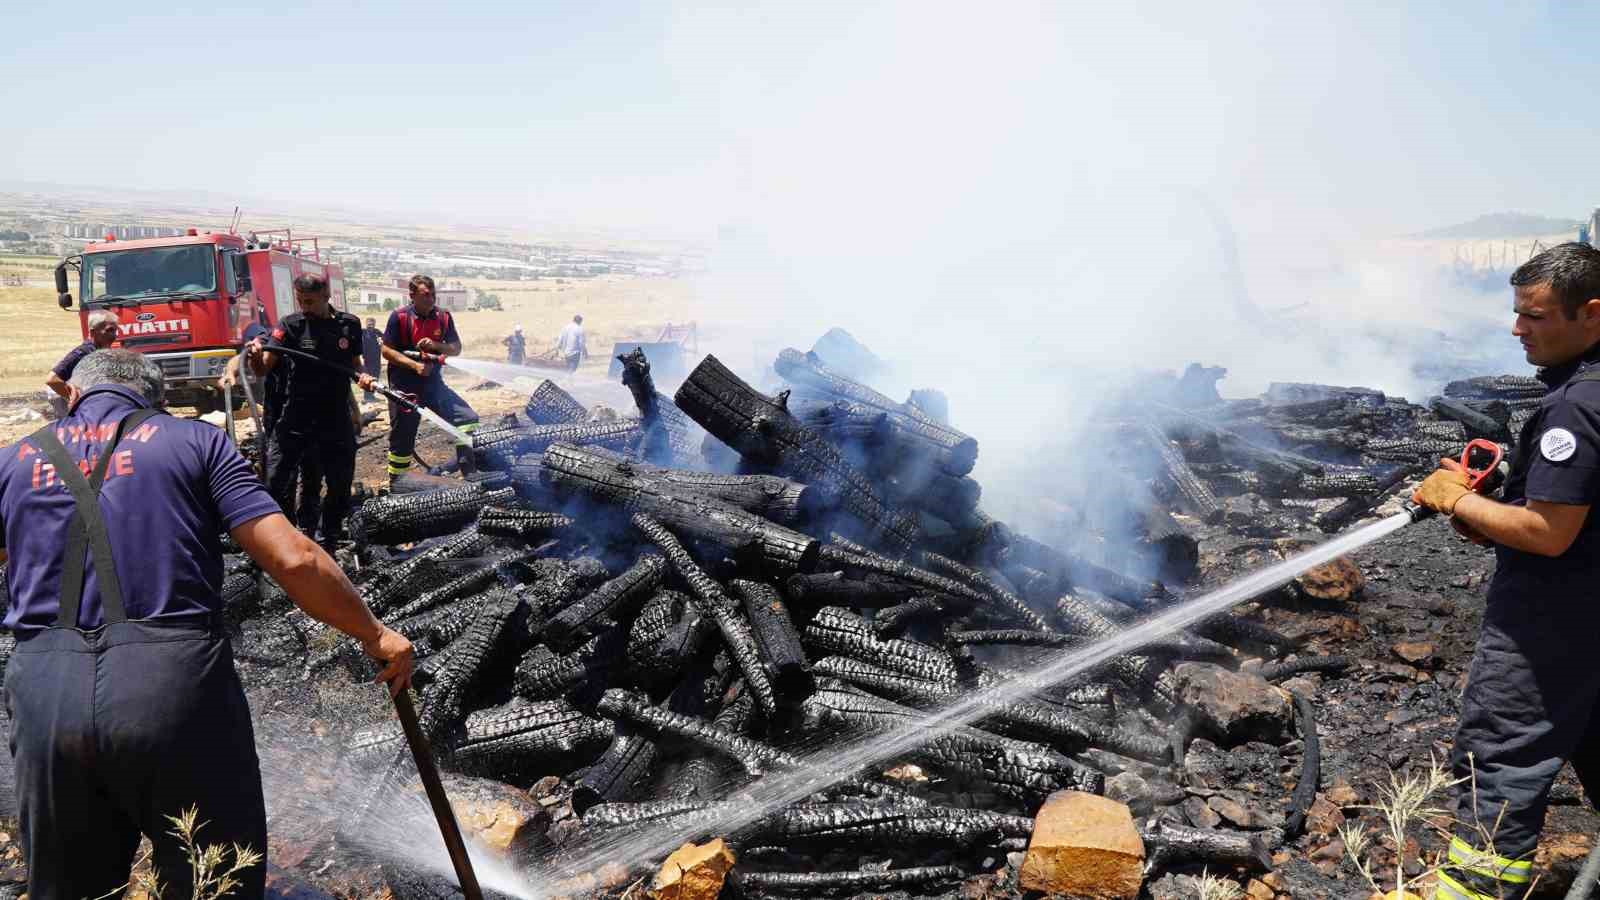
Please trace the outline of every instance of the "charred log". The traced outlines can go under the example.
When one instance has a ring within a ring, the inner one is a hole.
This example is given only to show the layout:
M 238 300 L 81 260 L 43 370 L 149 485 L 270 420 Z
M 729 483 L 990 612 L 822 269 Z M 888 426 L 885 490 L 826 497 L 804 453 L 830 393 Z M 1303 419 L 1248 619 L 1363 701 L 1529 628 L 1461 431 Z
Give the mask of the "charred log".
M 453 580 L 420 595 L 414 600 L 395 610 L 386 618 L 395 621 L 403 620 L 486 590 L 498 581 L 503 581 L 506 568 L 513 563 L 532 561 L 531 552 L 515 555 L 485 558 L 473 565 Z
M 1465 403 L 1446 397 L 1435 397 L 1428 406 L 1439 416 L 1460 423 L 1465 430 L 1467 438 L 1483 438 L 1498 441 L 1508 441 L 1511 436 L 1506 432 L 1505 424 L 1469 406 Z
M 1043 745 L 996 736 L 974 728 L 963 727 L 929 734 L 921 743 L 907 748 L 907 756 L 944 770 L 981 779 L 993 785 L 997 791 L 1024 802 L 1033 802 L 1054 791 L 1068 787 L 1098 793 L 1103 786 L 1103 775 L 1079 767 Z M 801 704 L 807 731 L 843 731 L 860 736 L 903 730 L 907 724 L 923 720 L 925 713 L 837 683 L 825 683 Z
M 724 594 L 720 587 L 696 565 L 674 535 L 660 523 L 642 513 L 633 515 L 632 521 L 635 527 L 662 551 L 676 572 L 690 587 L 700 613 L 715 622 L 735 659 L 754 698 L 765 714 L 770 715 L 776 710 L 774 689 L 763 665 L 755 638 L 747 624 L 738 618 L 733 601 Z
M 1537 400 L 1543 398 L 1548 389 L 1544 383 L 1532 376 L 1500 375 L 1475 377 L 1451 382 L 1445 386 L 1444 396 L 1455 398 L 1497 399 L 1514 400 L 1522 399 Z
M 921 596 L 877 611 L 870 624 L 875 635 L 881 638 L 892 638 L 900 636 L 917 624 L 942 621 L 949 611 L 946 605 L 935 597 Z
M 699 653 L 716 629 L 715 622 L 701 614 L 687 595 L 674 591 L 662 590 L 646 602 L 629 630 L 626 652 L 629 663 L 641 677 L 652 679 L 670 679 L 685 667 L 690 660 Z
M 517 620 L 519 615 L 525 617 L 528 610 L 519 598 L 507 592 L 493 591 L 482 601 L 471 624 L 461 638 L 462 647 L 440 674 L 419 719 L 424 732 L 431 737 L 436 737 L 460 720 L 487 667 L 521 625 Z
M 771 894 L 813 897 L 835 894 L 855 894 L 923 888 L 959 881 L 965 877 L 963 870 L 955 865 L 930 866 L 876 870 L 818 872 L 745 872 L 738 869 L 733 884 L 743 896 L 752 897 Z
M 581 423 L 588 419 L 588 410 L 560 386 L 547 379 L 542 381 L 531 395 L 524 409 L 524 415 L 536 425 L 555 425 Z
M 842 655 L 888 669 L 910 678 L 953 685 L 959 680 L 955 662 L 943 651 L 925 644 L 904 639 L 881 639 L 873 633 L 871 625 L 859 616 L 839 607 L 826 607 L 818 611 L 804 632 L 803 641 L 820 652 Z
M 855 609 L 887 607 L 908 600 L 917 593 L 916 589 L 902 583 L 881 579 L 858 580 L 845 578 L 843 572 L 791 575 L 785 582 L 786 594 L 796 602 L 815 607 L 828 606 L 841 606 Z
M 934 806 L 913 806 L 858 803 L 797 804 L 775 812 L 738 833 L 737 839 L 744 843 L 772 843 L 794 846 L 830 846 L 867 844 L 877 846 L 937 845 L 970 848 L 1004 846 L 1017 841 L 1026 841 L 1032 830 L 1032 818 L 986 811 Z
M 572 808 L 581 816 L 592 807 L 601 803 L 614 803 L 629 799 L 649 777 L 659 754 L 655 743 L 645 735 L 627 727 L 618 727 L 614 738 L 604 754 L 591 766 L 574 788 L 571 800 Z
M 1268 848 L 1253 834 L 1215 829 L 1200 829 L 1158 820 L 1141 832 L 1145 847 L 1147 867 L 1158 869 L 1167 868 L 1177 863 L 1191 863 L 1229 867 L 1236 866 L 1256 871 L 1269 871 L 1273 866 Z
M 1327 534 L 1339 531 L 1352 521 L 1365 514 L 1380 502 L 1397 486 L 1404 482 L 1413 470 L 1411 466 L 1399 466 L 1391 469 L 1388 474 L 1378 479 L 1376 491 L 1352 497 L 1317 518 L 1316 526 Z
M 482 555 L 490 546 L 492 538 L 470 527 L 453 537 L 447 538 L 396 566 L 384 569 L 378 576 L 363 585 L 362 598 L 375 614 L 382 616 L 403 603 L 415 599 L 422 594 L 454 580 L 460 573 L 438 563 L 447 560 Z
M 726 368 L 714 356 L 707 356 L 678 390 L 676 400 L 685 413 L 746 458 L 818 487 L 841 511 L 856 520 L 874 540 L 903 551 L 915 545 L 918 535 L 914 522 L 902 512 L 891 510 L 870 481 L 846 461 L 835 447 L 790 415 L 785 406 L 786 396 L 773 399 L 760 394 Z
M 487 491 L 475 484 L 445 490 L 410 494 L 391 494 L 370 499 L 363 504 L 352 518 L 351 532 L 356 542 L 388 545 L 406 543 L 456 533 L 476 519 L 483 505 L 510 503 L 515 496 L 510 489 Z
M 1070 584 L 1085 587 L 1127 604 L 1138 607 L 1146 605 L 1150 599 L 1165 593 L 1159 584 L 1126 576 L 1072 554 L 1059 551 L 1018 532 L 1009 544 L 999 552 L 995 561 L 1000 567 L 1023 566 L 1047 573 Z
M 587 687 L 600 687 L 607 683 L 608 675 L 624 663 L 626 636 L 621 628 L 614 628 L 593 637 L 571 653 L 557 654 L 544 645 L 535 646 L 520 660 L 514 675 L 515 690 L 521 696 L 536 700 L 553 699 L 568 695 L 575 690 Z
M 601 585 L 581 600 L 568 606 L 545 620 L 542 634 L 552 646 L 567 646 L 590 635 L 614 617 L 631 612 L 659 588 L 667 569 L 666 560 L 655 553 L 642 554 L 628 570 Z
M 1146 424 L 1140 427 L 1147 444 L 1156 454 L 1161 475 L 1176 494 L 1183 511 L 1207 523 L 1214 523 L 1221 518 L 1222 510 L 1211 490 L 1195 473 L 1165 433 L 1154 425 Z
M 621 451 L 638 439 L 641 428 L 640 421 L 631 419 L 607 421 L 531 426 L 510 426 L 480 429 L 473 433 L 473 449 L 480 468 L 500 470 L 509 469 L 517 456 L 544 452 L 549 446 L 558 442 L 581 446 L 592 445 Z
M 1294 675 L 1311 672 L 1327 672 L 1332 673 L 1341 672 L 1351 667 L 1353 662 L 1348 656 L 1331 655 L 1329 656 L 1308 656 L 1295 659 L 1264 664 L 1257 670 L 1257 674 L 1269 681 L 1277 681 Z
M 550 769 L 593 758 L 614 736 L 613 723 L 587 716 L 564 701 L 553 700 L 478 711 L 467 717 L 461 738 L 455 744 L 451 756 L 452 767 L 464 773 L 527 783 L 545 774 Z
M 764 583 L 737 579 L 729 582 L 729 586 L 742 601 L 746 620 L 750 623 L 757 647 L 775 690 L 780 696 L 795 697 L 811 689 L 810 668 L 805 655 L 800 636 L 783 601 L 775 589 Z
M 614 687 L 605 693 L 596 709 L 601 715 L 616 721 L 623 721 L 652 735 L 670 737 L 719 754 L 739 764 L 748 775 L 758 776 L 772 770 L 797 768 L 802 764 L 799 758 L 751 739 L 719 729 L 711 722 L 656 707 L 637 694 Z
M 1110 660 L 1110 668 L 1129 686 L 1158 704 L 1157 715 L 1166 718 L 1171 717 L 1180 704 L 1174 675 L 1150 656 L 1138 654 L 1124 654 Z M 1070 630 L 1098 640 L 1106 638 L 1120 630 L 1117 625 L 1070 593 L 1057 600 L 1057 611 Z
M 952 578 L 939 575 L 931 571 L 875 554 L 862 554 L 841 546 L 826 545 L 820 549 L 819 560 L 823 565 L 839 567 L 863 573 L 875 573 L 897 579 L 935 593 L 952 596 L 974 604 L 989 604 L 990 598 L 986 594 Z
M 572 518 L 556 513 L 491 506 L 486 506 L 478 512 L 479 530 L 488 535 L 519 538 L 527 542 L 570 536 L 575 533 L 575 522 Z
M 1285 840 L 1291 840 L 1303 833 L 1307 815 L 1315 799 L 1320 782 L 1320 745 L 1315 715 L 1315 708 L 1310 699 L 1295 691 L 1292 695 L 1294 703 L 1295 716 L 1302 740 L 1302 768 L 1300 778 L 1290 798 L 1290 811 L 1285 824 Z
M 543 456 L 544 478 L 557 491 L 579 494 L 608 503 L 630 513 L 644 514 L 677 531 L 724 548 L 738 556 L 751 556 L 772 567 L 793 570 L 814 566 L 819 542 L 804 534 L 783 527 L 731 505 L 709 500 L 682 490 L 673 490 L 669 483 L 652 479 L 630 463 L 563 444 L 551 446 Z
M 1041 631 L 1053 630 L 1048 622 L 1025 602 L 986 574 L 936 554 L 924 553 L 924 560 L 930 568 L 945 573 L 986 594 L 994 600 L 985 609 L 997 617 L 1013 621 L 1030 630 Z

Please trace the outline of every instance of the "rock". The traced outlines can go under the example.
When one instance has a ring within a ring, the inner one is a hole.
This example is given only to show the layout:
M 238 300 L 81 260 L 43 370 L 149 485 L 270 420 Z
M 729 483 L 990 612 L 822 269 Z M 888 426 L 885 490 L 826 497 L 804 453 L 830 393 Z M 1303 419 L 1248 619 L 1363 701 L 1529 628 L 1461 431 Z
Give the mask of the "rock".
M 1018 882 L 1022 889 L 1095 898 L 1136 898 L 1142 886 L 1144 847 L 1128 807 L 1104 797 L 1076 791 L 1060 791 L 1050 795 L 1038 812 Z
M 1313 863 L 1331 862 L 1336 864 L 1343 858 L 1345 851 L 1345 846 L 1342 840 L 1334 839 L 1325 845 L 1311 852 L 1308 857 Z
M 1264 813 L 1243 803 L 1222 795 L 1210 797 L 1207 805 L 1225 820 L 1241 829 L 1258 830 L 1282 824 L 1282 815 Z
M 1258 675 L 1230 671 L 1214 664 L 1187 662 L 1176 667 L 1180 700 L 1200 711 L 1225 744 L 1233 745 L 1258 739 L 1278 745 L 1288 736 L 1292 706 L 1285 693 Z
M 1189 822 L 1196 827 L 1203 828 L 1216 828 L 1221 822 L 1221 818 L 1215 811 L 1210 808 L 1205 799 L 1198 797 L 1191 797 L 1183 802 L 1183 811 Z
M 1431 642 L 1400 642 L 1393 645 L 1392 650 L 1397 657 L 1414 666 L 1423 667 L 1431 667 L 1437 647 Z
M 1308 698 L 1313 698 L 1317 696 L 1318 686 L 1317 681 L 1311 677 L 1300 675 L 1285 680 L 1280 683 L 1281 688 L 1293 694 L 1299 694 Z
M 721 890 L 727 874 L 734 864 L 735 856 L 723 839 L 718 838 L 702 845 L 685 843 L 665 860 L 652 883 L 649 895 L 653 900 L 715 900 Z
M 1149 810 L 1152 802 L 1152 790 L 1143 778 L 1131 772 L 1124 772 L 1106 780 L 1104 792 L 1105 797 L 1128 806 L 1137 813 L 1141 815 Z
M 1547 834 L 1541 837 L 1534 858 L 1534 867 L 1544 875 L 1539 884 L 1541 889 L 1559 892 L 1569 888 L 1593 845 L 1591 836 L 1575 833 Z
M 446 775 L 444 784 L 463 834 L 491 850 L 504 854 L 519 855 L 537 848 L 551 822 L 550 812 L 523 791 L 493 780 Z
M 1245 894 L 1252 900 L 1273 900 L 1276 892 L 1260 880 L 1252 878 L 1248 883 L 1245 889 Z
M 1340 808 L 1325 795 L 1319 793 L 1308 810 L 1306 820 L 1306 827 L 1308 832 L 1325 836 L 1333 836 L 1344 822 L 1344 817 Z
M 1365 585 L 1365 579 L 1359 567 L 1347 557 L 1341 557 L 1308 570 L 1293 580 L 1294 587 L 1302 595 L 1316 600 L 1349 602 L 1359 596 Z

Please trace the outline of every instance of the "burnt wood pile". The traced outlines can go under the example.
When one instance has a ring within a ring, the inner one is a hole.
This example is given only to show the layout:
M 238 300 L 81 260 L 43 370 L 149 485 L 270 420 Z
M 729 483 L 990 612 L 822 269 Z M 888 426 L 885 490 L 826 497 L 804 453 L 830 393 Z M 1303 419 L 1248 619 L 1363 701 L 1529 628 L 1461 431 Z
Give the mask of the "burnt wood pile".
M 1138 551 L 1118 557 L 1040 542 L 984 514 L 973 470 L 980 446 L 936 390 L 897 403 L 812 353 L 784 350 L 773 367 L 789 386 L 766 395 L 709 355 L 670 398 L 656 390 L 642 352 L 620 358 L 638 416 L 593 422 L 578 402 L 547 381 L 520 416 L 474 435 L 479 475 L 448 488 L 370 498 L 351 519 L 360 564 L 347 567 L 372 610 L 417 645 L 421 718 L 445 769 L 525 787 L 557 775 L 555 813 L 536 850 L 561 855 L 731 801 L 749 780 L 805 765 L 832 743 L 887 733 L 986 687 L 1026 677 L 1041 661 L 1086 645 L 1173 601 L 1177 585 L 1127 561 L 1161 560 L 1165 576 L 1194 574 L 1195 534 L 1228 524 L 1236 499 L 1249 496 L 1300 524 L 1327 518 L 1338 504 L 1374 505 L 1396 472 L 1412 472 L 1482 431 L 1503 439 L 1538 395 L 1522 381 L 1503 378 L 1456 383 L 1428 408 L 1360 389 L 1278 384 L 1260 399 L 1186 406 L 1131 400 L 1100 423 L 1101 432 L 1147 453 Z M 1185 749 L 1200 736 L 1222 744 L 1263 738 L 1223 719 L 1178 666 L 1236 669 L 1248 657 L 1265 657 L 1275 679 L 1319 664 L 1291 657 L 1294 642 L 1246 619 L 1226 614 L 1112 661 L 1071 684 L 1041 685 L 1022 700 L 994 703 L 977 723 L 937 736 L 867 772 L 842 772 L 834 785 L 727 838 L 739 853 L 737 887 L 747 896 L 815 896 L 889 890 L 941 896 L 1004 865 L 1005 853 L 1025 848 L 1035 811 L 1057 789 L 1104 792 L 1109 778 L 1147 787 L 1128 796 L 1156 868 L 1257 868 L 1303 819 L 1310 788 L 1285 797 L 1288 824 L 1252 831 L 1198 826 L 1185 812 Z M 226 588 L 241 661 L 305 678 L 345 668 L 364 680 L 372 673 L 353 648 L 293 609 L 280 589 L 242 563 L 230 571 Z M 352 735 L 347 755 L 382 772 L 403 757 L 399 728 L 383 723 Z M 1317 784 L 1312 697 L 1272 740 L 1306 747 L 1302 784 Z M 830 332 L 827 346 L 869 370 L 845 334 Z M 400 898 L 413 894 L 399 875 L 389 885 Z M 652 867 L 660 860 L 616 860 L 625 867 Z M 862 868 L 865 855 L 891 864 Z

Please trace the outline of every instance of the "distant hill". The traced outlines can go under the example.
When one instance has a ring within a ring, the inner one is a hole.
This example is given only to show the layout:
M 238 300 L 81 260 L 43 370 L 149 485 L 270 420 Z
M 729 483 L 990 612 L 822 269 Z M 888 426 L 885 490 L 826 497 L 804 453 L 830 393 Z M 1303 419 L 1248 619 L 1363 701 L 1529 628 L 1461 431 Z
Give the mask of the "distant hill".
M 1579 222 L 1570 218 L 1549 217 L 1516 212 L 1498 212 L 1480 216 L 1470 221 L 1422 232 L 1417 237 L 1432 239 L 1450 238 L 1457 239 L 1484 239 L 1543 236 L 1566 232 L 1576 233 Z

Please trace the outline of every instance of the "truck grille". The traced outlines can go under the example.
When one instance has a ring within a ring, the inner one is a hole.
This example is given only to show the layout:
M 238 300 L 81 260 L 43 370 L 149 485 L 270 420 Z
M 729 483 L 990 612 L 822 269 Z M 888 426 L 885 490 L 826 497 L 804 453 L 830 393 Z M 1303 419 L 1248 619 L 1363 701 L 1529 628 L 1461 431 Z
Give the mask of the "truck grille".
M 154 358 L 163 373 L 164 378 L 170 379 L 177 378 L 188 378 L 190 374 L 190 359 L 186 356 L 174 357 Z

